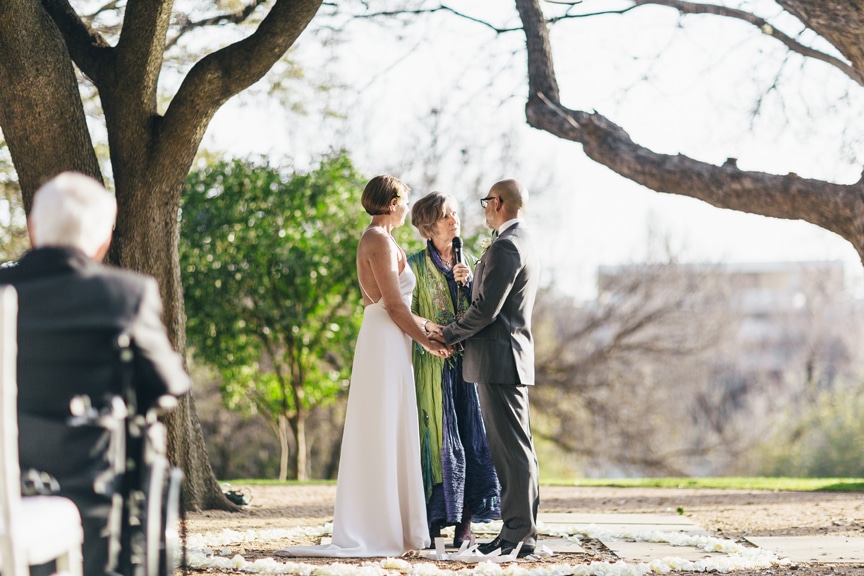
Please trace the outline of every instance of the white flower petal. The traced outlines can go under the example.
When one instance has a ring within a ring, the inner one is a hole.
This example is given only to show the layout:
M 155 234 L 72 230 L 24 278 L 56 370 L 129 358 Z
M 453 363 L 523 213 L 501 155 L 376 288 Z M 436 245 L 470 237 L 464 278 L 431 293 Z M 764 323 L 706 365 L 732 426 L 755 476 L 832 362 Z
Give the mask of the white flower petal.
M 247 561 L 239 553 L 230 558 L 214 555 L 213 549 L 229 554 L 225 546 L 303 537 L 328 536 L 332 534 L 332 524 L 316 527 L 299 527 L 288 530 L 250 530 L 242 532 L 227 529 L 217 534 L 189 534 L 187 560 L 191 569 L 231 570 L 257 574 L 291 574 L 299 576 L 392 576 L 396 573 L 414 576 L 644 576 L 651 574 L 667 574 L 673 571 L 702 573 L 714 571 L 724 573 L 736 570 L 766 568 L 789 563 L 767 550 L 744 546 L 733 541 L 709 536 L 676 532 L 626 530 L 613 532 L 593 526 L 547 526 L 540 523 L 538 527 L 542 535 L 579 541 L 579 537 L 661 543 L 701 550 L 711 554 L 702 559 L 694 561 L 672 556 L 654 560 L 649 563 L 595 562 L 588 564 L 548 564 L 529 569 L 518 563 L 503 560 L 499 557 L 486 559 L 474 565 L 453 562 L 455 570 L 447 570 L 429 562 L 412 563 L 400 558 L 387 558 L 378 562 L 367 562 L 359 565 L 336 562 L 325 565 L 314 565 L 292 562 L 283 562 L 269 558 Z M 499 533 L 501 521 L 474 525 L 475 533 Z M 447 557 L 465 561 L 464 555 L 451 554 Z

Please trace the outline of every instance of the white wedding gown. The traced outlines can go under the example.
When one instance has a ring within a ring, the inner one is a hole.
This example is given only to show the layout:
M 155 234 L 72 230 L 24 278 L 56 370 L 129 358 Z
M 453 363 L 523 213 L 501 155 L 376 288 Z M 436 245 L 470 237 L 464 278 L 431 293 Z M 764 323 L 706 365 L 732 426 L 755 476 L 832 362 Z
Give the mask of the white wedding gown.
M 366 306 L 356 346 L 341 451 L 334 516 L 332 543 L 328 545 L 285 548 L 277 554 L 282 556 L 365 557 L 400 556 L 407 551 L 425 548 L 430 544 L 420 457 L 418 417 L 411 354 L 411 339 L 390 318 L 382 303 L 378 302 Z M 400 292 L 409 308 L 416 279 L 409 265 L 399 276 Z

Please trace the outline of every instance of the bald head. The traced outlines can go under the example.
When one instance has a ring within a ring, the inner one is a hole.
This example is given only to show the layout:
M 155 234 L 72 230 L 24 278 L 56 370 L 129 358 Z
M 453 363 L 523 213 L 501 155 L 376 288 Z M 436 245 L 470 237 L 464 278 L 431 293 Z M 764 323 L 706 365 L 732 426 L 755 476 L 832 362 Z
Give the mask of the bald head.
M 519 181 L 512 179 L 508 179 L 497 182 L 490 188 L 490 195 L 495 195 L 500 196 L 502 203 L 502 210 L 507 219 L 515 218 L 523 214 L 527 208 L 528 200 L 528 190 Z
M 486 224 L 490 229 L 498 229 L 501 225 L 510 220 L 523 216 L 526 210 L 528 201 L 528 190 L 516 180 L 509 179 L 497 182 L 491 187 L 487 197 L 480 201 L 483 205 Z

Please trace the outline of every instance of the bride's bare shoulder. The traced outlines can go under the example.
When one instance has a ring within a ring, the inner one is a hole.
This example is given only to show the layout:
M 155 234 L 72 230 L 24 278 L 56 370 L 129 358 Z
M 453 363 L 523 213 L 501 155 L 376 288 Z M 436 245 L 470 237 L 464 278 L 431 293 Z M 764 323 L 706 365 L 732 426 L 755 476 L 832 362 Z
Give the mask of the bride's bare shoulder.
M 385 230 L 375 227 L 369 227 L 362 234 L 358 247 L 359 253 L 379 253 L 383 251 L 387 252 L 391 249 L 391 245 L 389 235 Z

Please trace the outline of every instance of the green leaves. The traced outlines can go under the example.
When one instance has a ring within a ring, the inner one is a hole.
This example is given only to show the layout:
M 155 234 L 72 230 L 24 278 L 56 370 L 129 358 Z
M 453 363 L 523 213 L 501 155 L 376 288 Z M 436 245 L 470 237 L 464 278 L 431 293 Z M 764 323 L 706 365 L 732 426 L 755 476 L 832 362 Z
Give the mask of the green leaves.
M 268 164 L 237 160 L 212 164 L 189 174 L 181 210 L 180 260 L 187 319 L 187 338 L 196 355 L 217 368 L 223 376 L 225 400 L 229 406 L 267 412 L 271 420 L 329 401 L 347 387 L 353 349 L 362 313 L 362 302 L 356 285 L 355 260 L 356 245 L 366 218 L 359 201 L 364 181 L 344 154 L 324 160 L 316 170 L 305 174 L 284 172 Z

